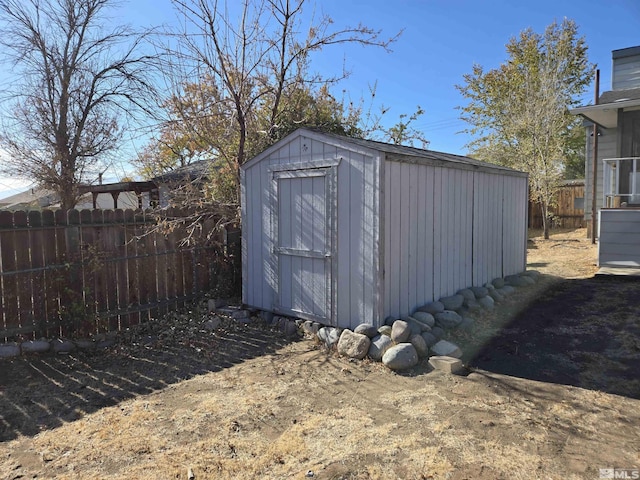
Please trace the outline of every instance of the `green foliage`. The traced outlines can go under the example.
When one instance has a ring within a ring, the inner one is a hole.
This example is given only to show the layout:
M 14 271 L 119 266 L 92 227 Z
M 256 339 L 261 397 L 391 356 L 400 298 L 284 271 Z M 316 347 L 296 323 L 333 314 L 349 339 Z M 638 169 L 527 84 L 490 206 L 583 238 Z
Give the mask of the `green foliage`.
M 560 24 L 553 22 L 541 36 L 528 28 L 506 45 L 508 60 L 497 68 L 486 72 L 480 65 L 474 65 L 472 73 L 464 76 L 465 84 L 457 87 L 468 103 L 462 108 L 462 118 L 471 125 L 469 132 L 476 138 L 468 145 L 473 155 L 487 161 L 529 172 L 530 199 L 543 205 L 546 238 L 548 234 L 547 213 L 559 181 L 565 172 L 568 159 L 574 162 L 579 148 L 575 140 L 582 132 L 579 120 L 568 113 L 568 108 L 577 104 L 580 96 L 588 86 L 593 69 L 587 58 L 587 48 L 584 38 L 579 36 L 576 23 L 566 19 Z

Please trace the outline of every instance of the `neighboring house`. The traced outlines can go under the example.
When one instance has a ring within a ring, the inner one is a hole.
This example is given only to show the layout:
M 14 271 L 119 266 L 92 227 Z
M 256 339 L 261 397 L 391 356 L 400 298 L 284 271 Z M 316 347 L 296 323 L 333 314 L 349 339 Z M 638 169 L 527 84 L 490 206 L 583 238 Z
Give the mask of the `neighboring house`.
M 585 218 L 591 221 L 592 211 L 594 156 L 596 164 L 595 204 L 597 213 L 596 232 L 599 239 L 599 266 L 640 266 L 640 46 L 612 51 L 612 90 L 601 93 L 597 104 L 572 109 L 571 113 L 583 116 L 587 134 L 585 171 L 586 175 L 585 196 Z M 597 130 L 597 137 L 594 143 L 594 124 Z
M 179 194 L 184 194 L 185 190 L 199 189 L 206 178 L 210 167 L 210 160 L 201 160 L 146 181 L 135 181 L 81 186 L 80 190 L 82 194 L 76 205 L 76 210 L 89 209 L 129 209 L 159 207 L 163 208 L 169 206 L 171 198 Z M 32 189 L 0 200 L 0 210 L 29 210 L 60 207 L 58 195 L 48 190 L 40 189 Z
M 147 183 L 145 182 L 127 182 L 123 184 L 115 184 L 88 186 L 80 187 L 84 193 L 79 199 L 75 208 L 79 210 L 88 209 L 139 208 L 140 202 L 140 196 L 134 191 L 128 191 L 129 187 L 140 192 L 140 186 L 130 187 L 131 183 Z M 34 210 L 40 210 L 44 208 L 53 209 L 60 208 L 59 196 L 50 190 L 34 188 L 14 195 L 0 199 L 0 210 L 7 210 L 14 211 L 23 210 L 27 211 Z M 117 187 L 122 189 L 115 196 Z
M 58 195 L 49 190 L 37 188 L 31 188 L 29 190 L 0 199 L 0 210 L 8 210 L 12 211 L 25 210 L 39 210 L 43 208 L 47 208 L 58 203 L 59 201 Z

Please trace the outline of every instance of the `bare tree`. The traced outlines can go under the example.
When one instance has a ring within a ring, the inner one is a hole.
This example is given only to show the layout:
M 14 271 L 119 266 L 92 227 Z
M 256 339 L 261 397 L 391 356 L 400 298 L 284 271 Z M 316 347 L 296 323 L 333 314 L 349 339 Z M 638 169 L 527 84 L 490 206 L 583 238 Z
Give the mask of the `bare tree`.
M 224 161 L 237 186 L 239 182 L 239 167 L 252 155 L 257 153 L 280 137 L 280 130 L 287 114 L 283 106 L 283 98 L 290 92 L 326 85 L 345 77 L 345 71 L 333 72 L 329 77 L 310 73 L 310 59 L 313 53 L 333 45 L 350 44 L 387 48 L 395 38 L 383 39 L 378 31 L 362 25 L 340 28 L 336 28 L 332 19 L 324 14 L 315 20 L 303 15 L 306 0 L 242 0 L 237 20 L 233 19 L 227 2 L 214 0 L 171 0 L 183 20 L 184 30 L 176 35 L 176 46 L 169 58 L 180 59 L 184 80 L 175 84 L 192 86 L 199 84 L 207 88 L 209 101 L 199 103 L 208 107 L 206 111 L 194 112 L 193 107 L 175 112 L 181 122 L 192 123 L 198 131 L 209 132 L 206 136 L 217 156 Z M 210 92 L 215 92 L 215 102 L 212 106 Z M 184 97 L 183 92 L 176 92 L 176 98 Z M 310 23 L 304 28 L 305 19 Z
M 106 15 L 113 0 L 0 0 L 0 41 L 5 59 L 15 68 L 16 78 L 13 91 L 5 96 L 7 112 L 0 136 L 0 146 L 9 154 L 3 165 L 4 172 L 31 179 L 59 194 L 62 208 L 74 208 L 79 195 L 79 185 L 98 169 L 109 153 L 117 149 L 122 136 L 124 120 L 137 112 L 146 111 L 145 102 L 152 88 L 148 73 L 155 57 L 140 53 L 144 36 L 134 33 L 128 26 L 117 26 L 107 30 L 103 26 L 108 20 Z

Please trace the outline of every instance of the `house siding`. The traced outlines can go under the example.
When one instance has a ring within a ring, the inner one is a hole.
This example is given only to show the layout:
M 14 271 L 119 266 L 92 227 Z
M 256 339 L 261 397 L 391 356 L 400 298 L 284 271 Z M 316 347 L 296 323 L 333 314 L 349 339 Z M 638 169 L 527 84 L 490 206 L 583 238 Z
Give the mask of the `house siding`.
M 614 59 L 613 58 L 612 81 L 612 90 L 624 90 L 633 88 L 637 88 L 640 84 L 640 55 L 633 55 Z
M 640 242 L 640 210 L 634 209 L 619 209 L 615 210 L 605 209 L 600 211 L 598 254 L 598 264 L 602 267 L 640 267 L 640 250 L 638 246 Z
M 615 158 L 619 156 L 617 148 L 618 132 L 618 128 L 607 129 L 599 128 L 600 135 L 598 140 L 597 171 L 597 182 L 596 187 L 597 191 L 596 200 L 597 210 L 603 207 L 603 159 L 610 158 Z M 591 213 L 593 184 L 591 179 L 593 175 L 593 143 L 591 135 L 592 127 L 586 129 L 587 146 L 585 168 L 585 220 L 591 220 Z

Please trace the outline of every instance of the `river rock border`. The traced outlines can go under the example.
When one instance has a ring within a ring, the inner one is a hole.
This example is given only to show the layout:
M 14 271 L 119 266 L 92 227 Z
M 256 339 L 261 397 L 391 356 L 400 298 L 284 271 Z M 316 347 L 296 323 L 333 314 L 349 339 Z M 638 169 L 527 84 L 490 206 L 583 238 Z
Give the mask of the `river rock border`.
M 474 286 L 460 290 L 454 295 L 444 297 L 419 307 L 410 315 L 400 318 L 387 317 L 383 326 L 377 328 L 369 324 L 360 324 L 353 330 L 322 326 L 316 322 L 306 321 L 302 322 L 301 327 L 304 333 L 315 336 L 327 349 L 335 349 L 339 355 L 355 359 L 367 358 L 380 362 L 392 370 L 405 370 L 414 367 L 422 359 L 428 357 L 433 368 L 450 373 L 461 373 L 464 369 L 461 359 L 463 351 L 455 344 L 442 338 L 447 330 L 472 328 L 474 322 L 472 313 L 481 309 L 492 311 L 496 302 L 501 302 L 519 288 L 536 284 L 541 274 L 535 270 L 528 270 L 520 274 L 499 278 L 480 286 Z

